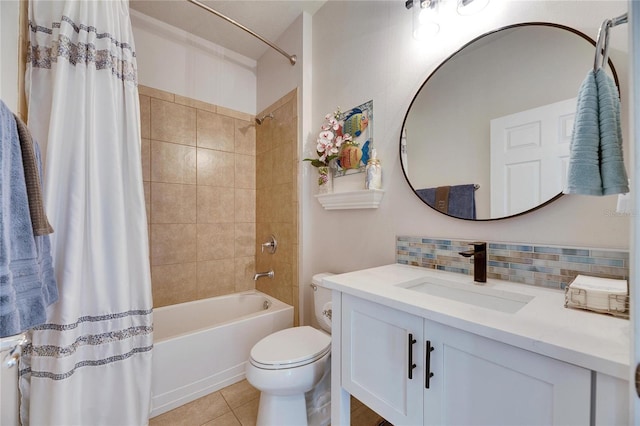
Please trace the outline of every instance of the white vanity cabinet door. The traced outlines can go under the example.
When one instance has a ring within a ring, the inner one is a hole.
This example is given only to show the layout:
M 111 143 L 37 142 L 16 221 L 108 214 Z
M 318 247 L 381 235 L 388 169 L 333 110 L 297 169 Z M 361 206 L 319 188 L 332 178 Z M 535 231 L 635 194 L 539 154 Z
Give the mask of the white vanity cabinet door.
M 424 329 L 425 339 L 429 339 L 435 350 L 431 352 L 429 368 L 433 375 L 430 380 L 430 389 L 424 389 L 424 425 L 431 425 L 588 425 L 590 421 L 591 384 L 591 371 L 582 368 L 437 323 L 425 320 Z
M 595 415 L 595 425 L 626 425 L 631 424 L 629 421 L 629 382 L 601 373 L 596 373 Z
M 422 385 L 424 360 L 422 347 L 423 337 L 422 333 L 423 319 L 388 307 L 348 295 L 342 294 L 342 355 L 341 372 L 343 388 L 386 419 L 395 425 L 422 425 L 423 401 Z M 411 370 L 413 379 L 409 379 L 409 361 L 417 366 Z M 410 346 L 409 339 L 410 334 L 416 342 Z

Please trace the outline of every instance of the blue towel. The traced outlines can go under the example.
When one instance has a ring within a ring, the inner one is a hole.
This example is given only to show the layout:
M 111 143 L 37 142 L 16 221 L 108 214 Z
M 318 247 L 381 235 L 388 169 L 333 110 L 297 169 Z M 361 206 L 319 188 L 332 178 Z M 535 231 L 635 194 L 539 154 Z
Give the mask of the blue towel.
M 604 69 L 600 68 L 596 71 L 589 71 L 579 90 L 577 105 L 571 144 L 567 181 L 567 186 L 564 191 L 565 194 L 598 195 L 608 195 L 629 192 L 626 172 L 624 167 L 622 151 L 622 135 L 620 125 L 620 106 L 618 94 L 614 81 L 606 73 Z
M 0 337 L 15 335 L 46 322 L 46 307 L 57 300 L 58 294 L 50 252 L 49 235 L 34 237 L 28 204 L 21 150 L 14 116 L 4 103 L 0 100 Z M 37 145 L 35 147 L 38 165 L 41 174 L 40 154 Z
M 446 214 L 457 218 L 468 219 L 476 219 L 475 188 L 475 184 L 463 184 L 461 185 L 453 185 L 449 187 L 449 191 L 448 204 Z M 430 206 L 437 209 L 435 205 L 435 198 L 436 188 L 425 188 L 416 190 L 417 195 Z
M 601 67 L 596 73 L 596 80 L 598 89 L 599 109 L 600 153 L 600 172 L 602 181 L 603 195 L 629 193 L 628 179 L 623 160 L 622 141 L 622 132 L 620 122 L 620 104 L 618 91 L 614 81 Z

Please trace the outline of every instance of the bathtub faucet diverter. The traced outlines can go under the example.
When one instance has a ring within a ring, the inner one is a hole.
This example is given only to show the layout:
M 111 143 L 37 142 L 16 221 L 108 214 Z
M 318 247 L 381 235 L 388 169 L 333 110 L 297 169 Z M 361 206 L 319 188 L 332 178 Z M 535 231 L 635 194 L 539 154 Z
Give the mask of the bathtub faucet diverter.
M 254 281 L 256 281 L 260 278 L 266 277 L 272 279 L 274 278 L 274 272 L 275 271 L 271 270 L 267 272 L 261 272 L 255 273 L 254 278 L 253 276 Z

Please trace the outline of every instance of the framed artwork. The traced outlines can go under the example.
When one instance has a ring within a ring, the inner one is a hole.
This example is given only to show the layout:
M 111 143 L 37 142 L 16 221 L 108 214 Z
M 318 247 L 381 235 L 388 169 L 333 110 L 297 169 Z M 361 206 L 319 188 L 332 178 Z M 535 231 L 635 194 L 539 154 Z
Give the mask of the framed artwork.
M 335 177 L 339 177 L 357 173 L 363 173 L 370 157 L 373 146 L 373 101 L 371 100 L 352 108 L 342 113 L 340 119 L 341 127 L 343 133 L 351 135 L 352 139 L 350 142 L 343 144 L 340 154 L 336 162 L 337 166 Z

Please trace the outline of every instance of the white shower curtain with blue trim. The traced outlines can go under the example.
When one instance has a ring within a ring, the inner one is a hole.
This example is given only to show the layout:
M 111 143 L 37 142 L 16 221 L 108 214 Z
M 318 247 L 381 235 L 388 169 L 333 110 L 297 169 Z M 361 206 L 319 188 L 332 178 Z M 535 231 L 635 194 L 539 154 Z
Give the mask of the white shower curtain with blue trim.
M 55 232 L 51 237 L 52 254 L 59 288 L 59 301 L 48 309 L 47 323 L 34 329 L 20 365 L 21 416 L 24 424 L 41 425 L 147 425 L 151 396 L 152 310 L 147 222 L 142 179 L 140 126 L 135 53 L 127 0 L 95 1 L 55 1 L 29 0 L 29 42 L 26 79 L 30 129 L 43 148 L 45 207 Z

